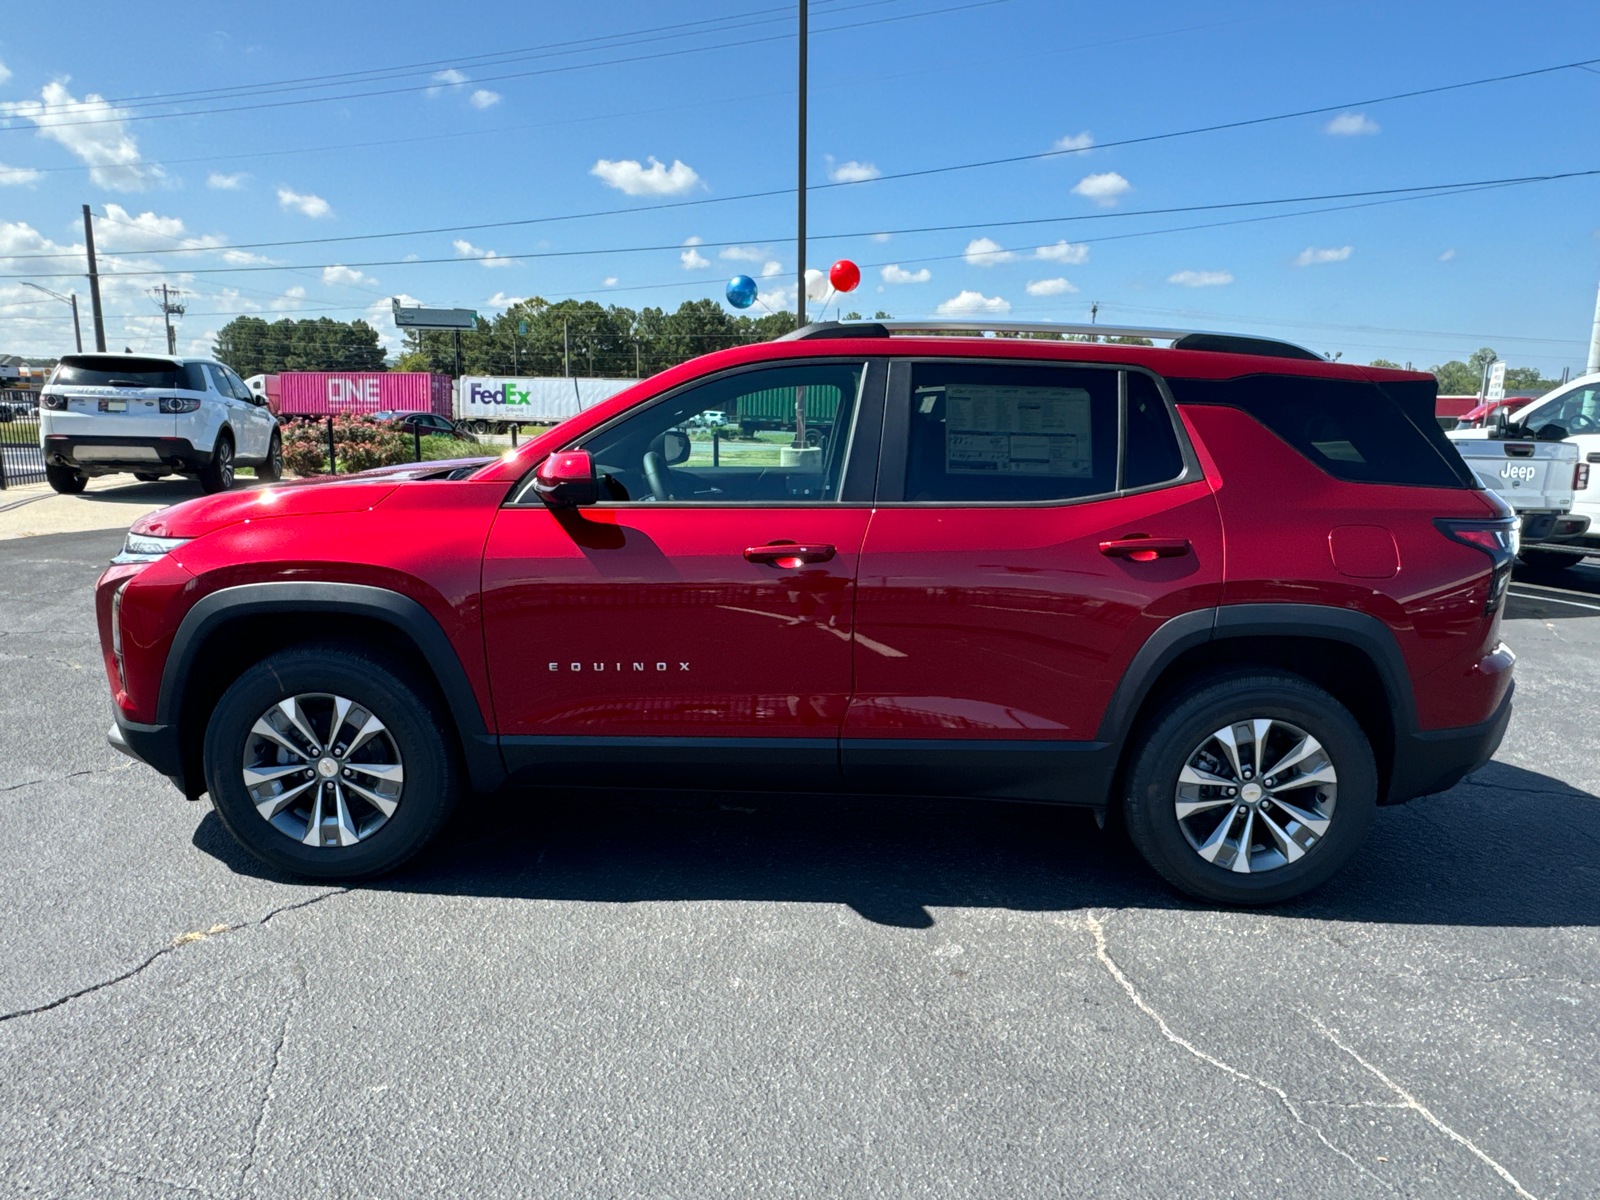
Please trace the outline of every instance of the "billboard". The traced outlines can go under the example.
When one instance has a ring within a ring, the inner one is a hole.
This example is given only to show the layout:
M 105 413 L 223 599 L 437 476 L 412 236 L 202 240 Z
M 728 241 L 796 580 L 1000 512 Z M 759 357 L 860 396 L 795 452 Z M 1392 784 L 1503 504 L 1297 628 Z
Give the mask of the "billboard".
M 503 377 L 464 376 L 457 383 L 457 401 L 454 415 L 457 420 L 513 421 L 542 422 L 563 420 L 633 386 L 638 381 L 631 379 L 593 378 Z

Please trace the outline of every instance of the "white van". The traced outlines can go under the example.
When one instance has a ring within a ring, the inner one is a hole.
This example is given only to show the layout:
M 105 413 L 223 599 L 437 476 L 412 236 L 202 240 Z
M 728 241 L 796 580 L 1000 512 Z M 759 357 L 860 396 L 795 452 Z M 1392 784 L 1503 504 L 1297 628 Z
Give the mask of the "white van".
M 49 483 L 58 493 L 81 493 L 89 477 L 128 471 L 146 482 L 172 473 L 198 477 L 206 492 L 231 488 L 236 466 L 255 467 L 257 478 L 275 480 L 282 475 L 282 444 L 276 418 L 231 369 L 214 361 L 131 354 L 76 354 L 63 356 L 40 396 L 40 442 Z

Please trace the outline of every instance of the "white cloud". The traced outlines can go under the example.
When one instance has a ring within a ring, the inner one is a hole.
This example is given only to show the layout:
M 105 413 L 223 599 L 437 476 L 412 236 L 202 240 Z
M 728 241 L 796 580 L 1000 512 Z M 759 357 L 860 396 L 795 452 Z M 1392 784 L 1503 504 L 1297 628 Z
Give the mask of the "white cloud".
M 0 85 L 6 82 L 12 77 L 12 72 L 7 68 L 3 62 L 0 62 Z
M 891 240 L 892 235 L 888 233 L 874 233 L 871 240 L 876 243 L 885 243 Z
M 980 237 L 969 242 L 964 252 L 965 261 L 970 265 L 987 267 L 1014 260 L 1016 256 L 1013 252 L 1003 250 L 997 243 L 987 237 Z
M 1353 251 L 1353 246 L 1348 245 L 1340 248 L 1319 249 L 1309 246 L 1294 258 L 1293 265 L 1303 267 L 1343 261 L 1349 258 Z
M 185 238 L 185 224 L 180 218 L 159 216 L 151 210 L 135 215 L 114 202 L 104 205 L 104 218 L 96 223 L 97 247 L 111 251 L 172 249 L 177 247 L 206 248 L 222 245 L 219 238 Z
M 906 270 L 898 264 L 889 264 L 881 269 L 881 277 L 886 284 L 907 284 L 927 282 L 932 277 L 929 269 L 924 267 L 914 272 Z
M 166 178 L 160 166 L 142 162 L 135 138 L 126 130 L 126 112 L 111 105 L 98 95 L 86 94 L 82 101 L 75 99 L 61 82 L 51 82 L 42 89 L 40 101 L 0 102 L 0 117 L 18 117 L 31 121 L 38 129 L 39 135 L 56 141 L 89 167 L 91 180 L 100 187 L 122 192 L 139 192 Z
M 435 83 L 442 86 L 429 87 L 425 93 L 431 97 L 439 96 L 447 88 L 458 88 L 468 82 L 471 77 L 458 70 L 452 68 L 435 73 L 432 78 Z
M 0 186 L 15 186 L 28 185 L 33 183 L 42 177 L 42 172 L 30 168 L 10 167 L 0 162 Z
M 939 315 L 956 316 L 1005 313 L 1010 310 L 1010 303 L 999 297 L 987 298 L 977 291 L 963 290 L 955 297 L 939 304 L 936 310 Z
M 481 110 L 489 108 L 500 102 L 502 97 L 499 93 L 486 89 L 477 89 L 472 92 L 469 98 L 469 103 L 475 108 Z
M 1056 141 L 1053 148 L 1057 151 L 1077 151 L 1086 150 L 1094 144 L 1094 139 L 1087 130 L 1075 135 L 1064 136 Z
M 695 270 L 702 269 L 711 265 L 709 260 L 699 253 L 696 247 L 703 243 L 703 239 L 698 236 L 692 236 L 683 243 L 687 247 L 680 255 L 680 260 L 685 270 Z
M 378 281 L 358 270 L 341 265 L 334 265 L 323 268 L 322 281 L 327 284 L 338 285 L 375 285 Z
M 303 286 L 296 285 L 287 289 L 282 296 L 276 299 L 269 306 L 276 311 L 290 311 L 300 308 L 308 293 Z M 383 301 L 384 305 L 387 306 L 387 301 Z
M 764 265 L 761 271 L 762 278 L 768 278 L 779 275 L 782 271 L 781 263 L 777 261 L 768 261 Z
M 1168 282 L 1194 288 L 1227 285 L 1234 281 L 1234 277 L 1228 271 L 1208 271 L 1182 270 L 1168 277 Z
M 1457 249 L 1451 248 L 1440 254 L 1438 260 L 1441 262 L 1447 262 L 1453 260 L 1457 255 Z
M 603 286 L 608 287 L 615 286 L 618 282 L 618 278 L 614 276 L 606 277 L 603 282 Z
M 521 265 L 520 260 L 501 256 L 491 249 L 485 249 L 477 247 L 465 239 L 455 239 L 452 244 L 458 256 L 479 260 L 484 266 L 489 268 Z
M 1072 192 L 1093 200 L 1103 206 L 1113 205 L 1119 197 L 1131 189 L 1131 184 L 1117 172 L 1107 172 L 1087 175 L 1072 188 Z
M 332 216 L 331 206 L 322 198 L 314 194 L 300 194 L 285 186 L 280 185 L 276 190 L 280 207 L 287 211 L 292 209 L 314 219 Z
M 737 246 L 730 246 L 721 250 L 719 254 L 720 259 L 736 261 L 761 262 L 765 257 L 765 252 L 753 247 Z
M 632 196 L 649 195 L 677 195 L 687 193 L 700 183 L 700 176 L 692 169 L 676 158 L 669 169 L 651 155 L 647 160 L 650 165 L 645 167 L 635 160 L 599 160 L 589 173 L 599 178 L 607 185 Z
M 483 307 L 505 309 L 524 302 L 526 297 L 518 297 L 508 296 L 501 290 L 483 302 Z
M 248 173 L 242 172 L 231 174 L 212 172 L 207 176 L 206 187 L 215 190 L 241 190 L 245 181 L 250 177 Z
M 1040 260 L 1075 265 L 1086 262 L 1089 252 L 1087 244 L 1072 244 L 1062 239 L 1053 245 L 1038 247 L 1033 256 Z
M 1345 113 L 1332 118 L 1325 127 L 1326 133 L 1336 136 L 1374 135 L 1380 132 L 1380 126 L 1363 113 Z
M 828 165 L 828 175 L 831 181 L 838 183 L 856 183 L 878 178 L 882 173 L 874 164 L 867 162 L 851 161 L 835 164 L 830 154 L 826 158 Z
M 1078 288 L 1066 279 L 1058 277 L 1049 279 L 1028 282 L 1025 289 L 1028 294 L 1034 296 L 1047 296 L 1079 292 Z

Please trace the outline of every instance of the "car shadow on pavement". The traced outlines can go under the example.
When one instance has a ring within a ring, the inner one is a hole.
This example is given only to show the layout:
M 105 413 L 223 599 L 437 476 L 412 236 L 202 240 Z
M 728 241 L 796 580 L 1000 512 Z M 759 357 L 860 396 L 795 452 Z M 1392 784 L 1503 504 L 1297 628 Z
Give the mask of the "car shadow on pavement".
M 931 927 L 941 906 L 1053 911 L 1089 908 L 1203 909 L 1156 878 L 1116 827 L 1101 831 L 1087 810 L 986 802 L 741 794 L 548 791 L 477 797 L 462 806 L 435 844 L 396 874 L 361 886 L 375 891 L 613 903 L 719 900 L 846 904 L 868 921 L 904 928 Z M 1315 893 L 1266 911 L 1303 919 L 1354 922 L 1504 926 L 1600 926 L 1600 799 L 1546 776 L 1493 762 L 1451 792 L 1381 811 L 1357 861 Z M 195 829 L 194 844 L 240 874 L 279 878 L 239 848 L 210 812 Z

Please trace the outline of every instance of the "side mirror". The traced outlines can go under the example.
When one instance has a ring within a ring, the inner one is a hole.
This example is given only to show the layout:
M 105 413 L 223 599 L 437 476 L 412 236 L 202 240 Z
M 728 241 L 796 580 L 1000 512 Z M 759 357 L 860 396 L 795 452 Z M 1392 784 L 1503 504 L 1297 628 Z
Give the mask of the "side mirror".
M 1494 409 L 1489 418 L 1490 437 L 1503 439 L 1511 436 L 1511 424 L 1509 411 L 1506 406 L 1502 404 Z
M 564 508 L 592 505 L 598 502 L 599 489 L 591 457 L 588 451 L 553 452 L 535 471 L 534 492 L 551 508 Z
M 681 464 L 689 459 L 692 449 L 691 438 L 681 430 L 671 429 L 662 435 L 662 448 L 660 452 L 665 463 L 669 466 Z

